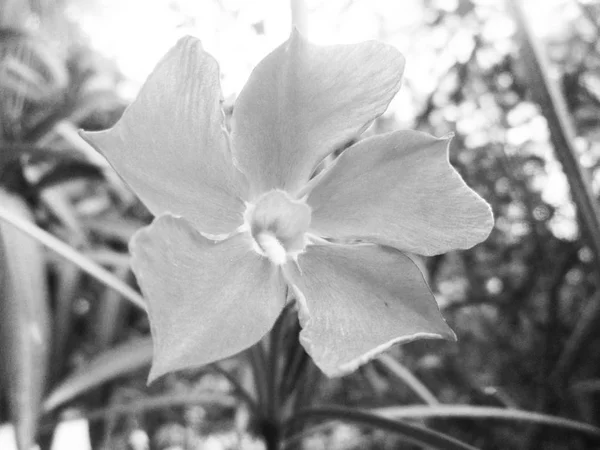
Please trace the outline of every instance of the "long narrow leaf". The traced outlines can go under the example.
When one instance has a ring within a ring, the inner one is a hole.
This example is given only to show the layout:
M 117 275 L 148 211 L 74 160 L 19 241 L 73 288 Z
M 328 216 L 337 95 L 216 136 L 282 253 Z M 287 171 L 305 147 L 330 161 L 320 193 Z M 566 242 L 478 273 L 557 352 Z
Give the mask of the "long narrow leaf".
M 126 318 L 131 307 L 128 303 L 120 301 L 120 294 L 111 289 L 105 288 L 96 306 L 94 313 L 95 318 L 94 323 L 96 342 L 99 348 L 103 350 L 111 345 L 115 342 L 119 332 L 124 326 Z M 115 269 L 115 274 L 119 279 L 126 280 L 130 272 L 129 267 L 120 267 Z
M 571 391 L 583 394 L 592 394 L 597 393 L 600 389 L 600 379 L 589 379 L 591 380 L 586 380 L 578 382 L 571 386 L 570 389 Z
M 510 408 L 481 407 L 468 405 L 439 405 L 437 406 L 408 406 L 379 408 L 374 411 L 387 417 L 399 419 L 420 418 L 455 418 L 466 419 L 468 418 L 480 420 L 490 419 L 519 422 L 520 421 L 541 424 L 570 430 L 586 434 L 600 440 L 600 428 L 584 423 L 560 417 Z
M 218 391 L 208 391 L 204 392 L 197 392 L 185 395 L 179 394 L 168 394 L 143 398 L 124 403 L 96 409 L 83 413 L 79 416 L 71 417 L 67 415 L 59 418 L 59 423 L 67 423 L 73 421 L 85 420 L 91 422 L 117 417 L 121 415 L 127 415 L 138 414 L 155 410 L 194 405 L 201 405 L 211 407 L 217 406 L 229 408 L 235 407 L 238 401 L 235 396 Z M 51 432 L 56 426 L 55 422 L 42 423 L 41 430 Z
M 76 247 L 85 247 L 88 239 L 85 231 L 71 200 L 68 197 L 66 190 L 59 186 L 56 186 L 52 189 L 47 189 L 41 192 L 40 199 L 48 209 L 61 223 L 65 227 L 66 236 L 69 236 L 69 244 Z
M 11 419 L 14 423 L 17 442 L 20 449 L 30 449 L 34 445 L 41 402 L 46 380 L 50 347 L 50 328 L 44 247 L 31 237 L 6 223 L 0 223 L 0 332 L 1 346 L 0 365 L 4 379 L 2 383 L 8 399 Z M 0 189 L 0 204 L 25 223 L 31 223 L 33 217 L 26 203 L 20 197 Z
M 129 263 L 130 257 L 129 253 L 120 252 L 103 247 L 94 248 L 86 251 L 83 254 L 93 262 L 98 264 L 116 269 L 129 268 Z
M 432 405 L 437 405 L 440 403 L 429 389 L 405 367 L 393 358 L 387 354 L 383 354 L 378 357 L 379 363 L 393 376 L 404 383 L 427 404 Z
M 244 401 L 245 401 L 255 414 L 260 414 L 261 412 L 258 404 L 250 393 L 246 390 L 241 382 L 229 371 L 220 363 L 215 363 L 210 366 L 215 370 L 215 371 L 225 377 L 230 383 L 234 389 L 235 393 Z
M 521 58 L 527 69 L 526 80 L 529 88 L 547 120 L 553 147 L 567 177 L 573 199 L 581 219 L 583 233 L 594 254 L 597 275 L 600 275 L 600 207 L 593 192 L 590 174 L 581 165 L 575 145 L 575 128 L 565 98 L 556 81 L 551 78 L 548 61 L 529 25 L 525 11 L 526 2 L 511 0 L 510 4 L 521 39 Z M 582 316 L 584 325 L 576 327 L 565 346 L 550 378 L 562 385 L 566 385 L 574 366 L 574 362 L 579 354 L 586 348 L 586 337 L 595 326 L 600 316 L 600 296 L 596 296 L 592 301 L 588 316 Z
M 10 224 L 29 235 L 42 244 L 73 263 L 90 275 L 107 286 L 117 291 L 125 298 L 141 309 L 145 310 L 145 301 L 136 291 L 109 272 L 91 261 L 69 246 L 55 237 L 38 227 L 32 223 L 22 219 L 9 211 L 4 207 L 0 205 L 0 220 Z
M 93 180 L 102 180 L 104 177 L 104 172 L 102 168 L 94 164 L 84 161 L 72 160 L 56 166 L 41 177 L 39 181 L 35 184 L 34 189 L 39 190 L 45 189 L 65 182 L 69 182 L 76 179 Z
M 82 394 L 101 385 L 106 382 L 146 367 L 150 365 L 152 360 L 152 343 L 150 337 L 138 340 L 127 342 L 104 352 L 89 362 L 86 366 L 67 378 L 57 387 L 53 390 L 44 402 L 43 406 L 44 412 L 49 412 Z
M 55 266 L 55 272 L 57 280 L 56 285 L 54 316 L 53 320 L 54 324 L 54 333 L 52 357 L 52 364 L 50 370 L 51 380 L 51 384 L 57 381 L 63 376 L 67 361 L 67 350 L 69 338 L 71 337 L 73 326 L 73 305 L 79 293 L 82 274 L 78 267 L 66 261 L 60 260 Z
M 393 420 L 382 416 L 381 414 L 352 408 L 331 406 L 332 407 L 319 407 L 300 410 L 284 425 L 285 429 L 292 429 L 299 423 L 314 420 L 333 420 L 353 423 L 357 425 L 366 426 L 383 430 L 397 434 L 401 436 L 408 441 L 420 445 L 424 445 L 433 449 L 446 450 L 475 450 L 477 449 L 452 437 L 436 431 L 397 420 Z

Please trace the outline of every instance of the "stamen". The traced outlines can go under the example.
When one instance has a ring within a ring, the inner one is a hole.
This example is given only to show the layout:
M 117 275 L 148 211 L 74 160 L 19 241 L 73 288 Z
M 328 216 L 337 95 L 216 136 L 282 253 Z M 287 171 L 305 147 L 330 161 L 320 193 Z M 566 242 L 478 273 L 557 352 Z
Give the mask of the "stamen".
M 286 263 L 287 259 L 287 254 L 285 249 L 279 241 L 273 234 L 269 233 L 261 233 L 256 236 L 256 240 L 258 244 L 265 254 L 271 261 L 274 265 L 282 265 Z
M 238 231 L 250 233 L 253 239 L 253 248 L 258 254 L 268 257 L 273 264 L 281 266 L 290 260 L 297 260 L 299 254 L 304 251 L 306 244 L 305 234 L 307 233 L 311 219 L 311 210 L 304 200 L 296 200 L 282 190 L 274 189 L 263 194 L 253 203 L 247 203 L 244 215 L 244 224 Z

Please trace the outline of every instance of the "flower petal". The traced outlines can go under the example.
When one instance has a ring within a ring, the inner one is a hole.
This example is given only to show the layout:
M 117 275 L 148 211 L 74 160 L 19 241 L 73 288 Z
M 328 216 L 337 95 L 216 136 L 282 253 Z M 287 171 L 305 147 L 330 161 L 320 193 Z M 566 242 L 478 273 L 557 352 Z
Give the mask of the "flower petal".
M 165 214 L 136 234 L 131 242 L 132 267 L 147 299 L 154 344 L 154 358 L 149 380 L 151 381 L 168 372 L 190 367 L 197 367 L 235 354 L 253 345 L 269 331 L 285 304 L 285 284 L 278 270 L 252 249 L 251 237 L 243 232 L 222 241 L 207 240 L 185 220 Z
M 307 201 L 313 210 L 311 229 L 322 236 L 344 239 L 358 239 L 392 246 L 404 251 L 426 255 L 440 254 L 453 249 L 466 249 L 486 239 L 493 226 L 493 217 L 489 205 L 467 186 L 448 160 L 449 138 L 438 139 L 424 133 L 413 131 L 398 131 L 363 140 L 342 153 L 333 166 L 318 180 Z
M 245 183 L 243 176 L 234 168 L 228 145 L 228 138 L 224 127 L 218 66 L 216 61 L 202 49 L 200 41 L 191 37 L 181 39 L 173 49 L 168 52 L 147 80 L 136 99 L 127 109 L 118 123 L 110 130 L 91 133 L 82 133 L 82 137 L 103 154 L 155 216 L 168 212 L 185 217 L 204 232 L 218 234 L 231 232 L 243 222 Z
M 281 188 L 293 194 L 308 180 L 316 165 L 328 154 L 358 135 L 377 117 L 383 113 L 399 88 L 405 60 L 395 48 L 375 41 L 349 45 L 321 46 L 312 45 L 294 30 L 289 40 L 270 54 L 257 65 L 237 99 L 232 118 L 232 147 L 240 168 L 249 178 L 254 196 L 273 188 Z
M 300 255 L 298 262 L 300 269 L 288 265 L 286 272 L 294 286 L 300 301 L 300 322 L 303 328 L 300 337 L 302 344 L 320 369 L 329 376 L 340 376 L 352 371 L 396 343 L 404 343 L 421 338 L 440 338 L 455 339 L 455 335 L 443 320 L 435 300 L 417 266 L 404 254 L 394 249 L 373 245 L 315 245 L 307 247 L 306 252 Z

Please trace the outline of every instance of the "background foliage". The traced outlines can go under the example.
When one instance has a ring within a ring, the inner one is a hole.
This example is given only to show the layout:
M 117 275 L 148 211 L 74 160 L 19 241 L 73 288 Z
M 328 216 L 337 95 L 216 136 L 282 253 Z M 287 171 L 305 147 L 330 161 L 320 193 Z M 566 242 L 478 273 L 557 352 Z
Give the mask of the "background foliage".
M 404 418 L 485 449 L 598 449 L 598 435 L 563 428 L 558 420 L 547 425 L 519 419 L 520 409 L 599 426 L 600 354 L 600 301 L 596 204 L 600 185 L 600 4 L 587 1 L 526 2 L 526 16 L 542 46 L 540 66 L 523 24 L 508 3 L 464 0 L 411 2 L 406 16 L 380 2 L 309 2 L 309 19 L 314 16 L 317 41 L 334 39 L 319 22 L 329 14 L 340 19 L 334 28 L 359 40 L 366 33 L 397 45 L 408 56 L 407 78 L 401 95 L 368 132 L 378 133 L 402 127 L 421 129 L 437 135 L 455 132 L 450 159 L 464 177 L 493 207 L 497 223 L 490 239 L 471 250 L 440 255 L 423 262 L 446 319 L 459 335 L 459 343 L 415 342 L 397 349 L 341 380 L 323 380 L 295 343 L 295 323 L 284 323 L 278 390 L 282 415 L 323 404 L 377 408 L 388 417 Z M 133 232 L 152 218 L 101 158 L 77 137 L 76 129 L 102 129 L 111 126 L 121 114 L 139 79 L 124 76 L 116 63 L 96 49 L 90 17 L 102 7 L 101 2 L 4 1 L 0 2 L 0 388 L 0 421 L 11 420 L 22 448 L 30 448 L 36 434 L 41 447 L 48 447 L 60 421 L 85 416 L 89 429 L 94 448 L 259 448 L 265 425 L 252 408 L 269 387 L 254 381 L 256 352 L 203 369 L 170 375 L 146 388 L 145 380 L 151 357 L 148 322 L 143 310 L 127 300 L 139 301 L 128 265 L 127 243 Z M 290 423 L 283 442 L 289 448 L 398 448 L 398 436 L 375 429 L 326 420 L 314 412 Z M 271 37 L 285 39 L 290 20 L 252 15 L 236 2 L 207 1 L 203 5 L 226 30 L 241 29 L 239 36 L 252 36 L 250 58 L 258 58 L 269 49 Z M 230 108 L 249 65 L 237 50 L 222 62 L 227 103 Z M 180 34 L 206 22 L 193 2 L 167 2 Z M 207 38 L 218 56 L 238 44 Z M 261 2 L 258 11 L 274 13 Z M 540 72 L 549 82 L 548 89 L 540 81 Z M 366 28 L 351 29 L 359 20 Z M 560 88 L 553 102 L 552 87 Z M 21 230 L 31 229 L 35 240 Z

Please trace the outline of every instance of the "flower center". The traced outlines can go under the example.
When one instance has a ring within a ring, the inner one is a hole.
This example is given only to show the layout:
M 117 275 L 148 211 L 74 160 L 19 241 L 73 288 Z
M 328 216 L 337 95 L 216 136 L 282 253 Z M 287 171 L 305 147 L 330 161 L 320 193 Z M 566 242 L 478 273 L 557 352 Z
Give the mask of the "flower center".
M 310 224 L 311 218 L 311 209 L 304 201 L 293 199 L 287 192 L 280 190 L 272 190 L 262 195 L 253 203 L 248 204 L 244 217 L 247 225 L 254 240 L 255 250 L 260 254 L 267 257 L 276 265 L 282 265 L 290 258 L 295 259 L 305 248 L 305 234 Z

